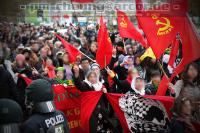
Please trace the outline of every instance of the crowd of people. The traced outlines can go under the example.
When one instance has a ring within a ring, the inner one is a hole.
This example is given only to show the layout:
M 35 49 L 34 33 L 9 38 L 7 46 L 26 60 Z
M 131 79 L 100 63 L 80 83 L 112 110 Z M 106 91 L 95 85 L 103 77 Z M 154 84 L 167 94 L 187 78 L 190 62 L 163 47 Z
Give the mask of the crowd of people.
M 0 108 L 0 125 L 5 125 L 9 123 L 22 123 L 18 132 L 27 133 L 45 133 L 57 130 L 56 133 L 60 131 L 69 132 L 67 121 L 62 112 L 55 109 L 53 102 L 52 84 L 64 84 L 69 85 L 69 83 L 73 84 L 82 92 L 93 91 L 97 91 L 126 94 L 149 95 L 155 95 L 157 91 L 160 82 L 164 73 L 160 67 L 162 66 L 168 75 L 174 73 L 168 70 L 168 59 L 163 59 L 163 62 L 158 62 L 154 55 L 144 53 L 148 50 L 144 48 L 137 42 L 129 39 L 123 39 L 119 36 L 116 25 L 109 28 L 109 34 L 113 45 L 112 58 L 106 69 L 100 69 L 99 65 L 91 60 L 95 60 L 98 47 L 97 38 L 99 26 L 94 24 L 88 24 L 87 26 L 61 25 L 57 23 L 52 26 L 35 26 L 31 24 L 22 23 L 18 24 L 4 22 L 0 24 Z M 178 75 L 173 82 L 168 84 L 169 85 L 166 96 L 175 97 L 175 102 L 172 110 L 173 116 L 169 125 L 171 133 L 193 133 L 198 132 L 194 123 L 200 123 L 200 71 L 199 60 L 198 60 L 187 65 L 182 74 Z M 117 117 L 109 104 L 104 97 L 102 97 L 90 119 L 90 131 L 101 133 L 122 132 L 120 124 L 114 124 L 109 118 Z M 69 58 L 69 54 L 60 41 L 54 36 L 54 31 L 87 56 L 78 56 L 75 63 L 70 62 Z M 9 116 L 2 115 L 6 106 L 12 111 L 17 112 Z M 27 77 L 34 81 L 27 87 L 23 77 Z M 67 29 L 67 33 L 59 33 L 59 29 Z M 168 57 L 169 53 L 167 50 L 162 57 Z M 16 115 L 21 109 L 22 115 Z M 13 124 L 12 129 L 16 126 Z

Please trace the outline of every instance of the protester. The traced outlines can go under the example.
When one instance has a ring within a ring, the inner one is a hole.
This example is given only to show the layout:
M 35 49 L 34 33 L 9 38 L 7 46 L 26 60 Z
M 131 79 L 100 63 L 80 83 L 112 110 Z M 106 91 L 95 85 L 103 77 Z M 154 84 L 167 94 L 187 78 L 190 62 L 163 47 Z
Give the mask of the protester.
M 157 46 L 152 47 L 150 46 L 160 42 L 157 35 L 150 39 L 149 35 L 141 34 L 134 28 L 132 22 L 125 17 L 123 22 L 119 23 L 118 26 L 110 24 L 100 25 L 95 23 L 89 22 L 85 25 L 72 23 L 70 25 L 57 22 L 50 26 L 40 25 L 35 26 L 27 23 L 12 24 L 5 22 L 0 26 L 0 98 L 8 98 L 17 102 L 21 107 L 23 111 L 23 124 L 22 128 L 23 132 L 46 132 L 63 125 L 64 132 L 68 132 L 67 123 L 72 127 L 76 124 L 77 127 L 81 122 L 77 124 L 73 121 L 69 124 L 65 119 L 72 111 L 65 111 L 65 116 L 54 108 L 53 98 L 59 97 L 56 100 L 62 103 L 60 110 L 71 105 L 61 102 L 67 100 L 79 99 L 84 92 L 88 93 L 96 91 L 102 94 L 102 95 L 90 118 L 90 132 L 122 132 L 123 122 L 114 108 L 112 102 L 108 101 L 108 94 L 112 93 L 111 101 L 120 95 L 126 99 L 123 104 L 129 108 L 123 112 L 130 113 L 128 118 L 130 122 L 135 121 L 140 125 L 140 123 L 149 125 L 147 121 L 135 120 L 140 114 L 134 114 L 132 107 L 135 106 L 136 110 L 141 110 L 141 114 L 145 113 L 149 108 L 142 107 L 143 103 L 138 103 L 142 106 L 132 105 L 128 105 L 133 101 L 128 99 L 129 95 L 133 100 L 137 94 L 136 103 L 142 98 L 145 102 L 145 96 L 160 97 L 156 95 L 159 89 L 164 89 L 162 79 L 165 75 L 170 76 L 176 74 L 174 80 L 168 86 L 167 93 L 162 94 L 172 101 L 172 95 L 176 98 L 189 96 L 192 100 L 187 100 L 178 105 L 178 115 L 173 117 L 171 124 L 172 126 L 172 132 L 175 132 L 188 130 L 195 133 L 194 127 L 190 125 L 193 119 L 200 121 L 200 83 L 199 60 L 193 57 L 180 57 L 180 55 L 190 55 L 184 52 L 187 44 L 182 44 L 179 51 L 177 52 L 178 60 L 175 59 L 175 64 L 182 63 L 187 63 L 180 66 L 183 66 L 195 59 L 197 63 L 192 63 L 187 66 L 180 77 L 175 73 L 178 66 L 169 69 L 170 51 L 162 49 L 160 45 L 157 50 Z M 44 103 L 45 106 L 49 101 L 52 106 L 52 111 L 48 112 L 40 112 L 37 107 Z M 57 115 L 62 119 L 61 125 L 57 122 L 55 126 L 49 120 Z M 57 35 L 64 39 L 71 47 L 67 48 Z M 99 38 L 99 31 L 104 25 L 106 30 L 102 32 L 102 38 Z M 54 87 L 59 86 L 60 88 L 53 89 L 55 94 L 52 98 L 52 90 L 51 85 Z M 158 123 L 151 117 L 157 128 L 163 119 Z M 181 39 L 192 38 L 189 40 L 196 40 L 192 37 L 182 36 Z M 155 30 L 151 26 L 147 26 L 153 34 Z M 156 101 L 156 100 L 151 103 L 155 105 L 163 106 Z M 161 39 L 164 47 L 169 43 L 165 44 L 167 41 Z M 169 76 L 165 84 L 172 81 Z M 98 53 L 101 43 L 104 47 Z M 103 57 L 99 64 L 98 57 Z M 76 102 L 76 106 L 80 105 L 81 102 Z M 164 126 L 161 131 L 168 129 Z M 33 112 L 29 112 L 30 105 Z M 149 130 L 149 127 L 145 127 L 145 131 Z M 27 86 L 30 82 L 34 82 L 28 87 Z M 161 117 L 164 111 L 162 106 Z M 187 116 L 183 115 L 186 109 Z M 197 52 L 190 51 L 195 54 L 196 58 Z M 128 36 L 122 36 L 122 32 Z M 107 50 L 108 42 L 110 47 Z M 158 120 L 160 117 L 155 114 Z M 42 126 L 38 127 L 37 122 Z M 150 24 L 146 22 L 140 24 Z M 182 31 L 172 31 L 177 33 Z M 150 110 L 150 114 L 155 111 Z M 166 120 L 164 125 L 168 125 Z M 173 41 L 174 38 L 167 40 Z M 122 112 L 122 109 L 116 108 Z M 59 32 L 63 30 L 67 32 Z M 108 36 L 104 36 L 108 32 Z M 168 35 L 171 37 L 176 35 Z M 167 111 L 171 108 L 167 107 Z
M 117 86 L 116 92 L 120 93 L 124 93 L 124 94 L 128 92 L 130 92 L 137 93 L 134 91 L 135 87 L 135 81 L 136 79 L 139 75 L 137 69 L 135 69 L 131 67 L 130 67 L 128 71 L 128 75 L 126 80 L 119 80 L 114 72 L 108 68 L 107 67 L 107 72 L 108 74 L 112 79 Z
M 150 80 L 152 80 L 146 85 L 145 89 L 147 93 L 147 94 L 151 95 L 155 95 L 157 91 L 159 83 L 160 83 L 161 79 L 161 75 L 159 71 L 156 71 L 152 72 Z
M 128 73 L 128 69 L 131 67 L 133 67 L 133 57 L 131 56 L 126 56 L 123 58 L 123 62 L 120 64 L 119 64 L 113 69 L 115 73 L 116 72 L 119 76 L 120 81 L 121 80 L 125 80 L 127 77 Z
M 68 53 L 64 53 L 62 58 L 63 64 L 63 66 L 65 70 L 66 74 L 66 78 L 67 80 L 71 80 L 73 75 L 71 70 L 71 66 L 69 60 L 69 54 Z
M 96 42 L 92 42 L 94 43 L 91 43 L 90 47 L 90 51 L 86 54 L 90 56 L 88 57 L 92 57 L 90 58 L 95 59 L 96 58 L 97 46 Z
M 0 98 L 8 98 L 13 100 L 19 103 L 20 103 L 20 97 L 18 89 L 16 84 L 12 76 L 6 69 L 3 65 L 3 60 L 0 59 L 0 74 L 1 72 L 0 77 Z
M 178 97 L 175 102 L 174 104 L 173 111 L 174 117 L 172 118 L 171 125 L 171 133 L 195 133 L 199 132 L 195 129 L 195 127 L 196 126 L 192 125 L 196 123 L 193 118 L 192 115 L 192 110 L 193 110 L 192 106 L 192 102 L 189 98 L 185 97 Z
M 198 85 L 199 86 L 200 85 L 199 76 L 200 75 L 199 72 L 199 66 L 197 64 L 193 63 L 190 64 L 186 66 L 182 76 L 181 80 L 177 81 L 175 85 L 171 84 L 169 84 L 169 88 L 170 86 L 173 90 L 174 89 L 176 96 L 177 98 L 180 95 L 185 95 L 185 94 L 189 95 L 191 95 L 191 92 L 192 93 L 198 95 L 198 93 L 197 93 L 199 89 Z M 192 96 L 196 96 L 194 95 L 192 95 Z M 183 90 L 186 89 L 185 91 Z M 186 93 L 184 94 L 182 93 Z M 190 90 L 192 91 L 189 91 Z
M 85 78 L 85 76 L 90 69 L 90 63 L 89 59 L 85 57 L 86 58 L 82 58 L 80 62 L 80 76 L 83 81 Z
M 106 112 L 105 98 L 103 97 L 102 97 L 99 102 L 92 115 L 90 119 L 90 132 L 112 132 L 113 130 L 113 128 L 107 117 L 108 117 L 108 114 Z M 104 86 L 99 80 L 99 75 L 96 74 L 99 74 L 95 71 L 88 71 L 87 76 L 86 74 L 86 79 L 83 81 L 80 80 L 79 75 L 79 68 L 78 66 L 74 66 L 73 70 L 74 72 L 74 83 L 75 85 L 79 90 L 83 92 L 92 91 L 101 91 L 105 93 L 107 93 L 107 89 Z M 93 67 L 94 69 L 94 66 Z
M 107 92 L 106 88 L 103 85 L 99 80 L 99 75 L 96 75 L 98 74 L 94 71 L 91 71 L 91 70 L 87 72 L 86 77 L 84 81 L 81 81 L 80 77 L 79 76 L 79 67 L 75 65 L 73 68 L 74 74 L 74 82 L 78 89 L 79 89 L 84 92 L 85 91 L 103 91 L 105 93 Z
M 145 95 L 145 82 L 143 78 L 142 80 L 142 78 L 138 76 L 139 77 L 135 77 L 134 80 L 133 80 L 131 85 L 133 90 L 136 94 L 143 95 Z
M 53 63 L 51 59 L 49 58 L 47 58 L 45 62 L 44 60 L 43 68 L 43 72 L 44 70 L 43 75 L 45 75 L 50 78 L 54 78 L 55 76 L 55 66 L 54 68 Z
M 200 121 L 200 115 L 199 106 L 200 96 L 199 98 L 200 92 L 200 77 L 199 66 L 195 63 L 191 63 L 186 66 L 182 76 L 182 79 L 178 81 L 177 81 L 175 85 L 171 84 L 169 84 L 169 87 L 173 89 L 176 97 L 182 96 L 186 96 L 191 97 L 192 101 L 194 104 L 194 113 L 193 115 L 196 120 Z

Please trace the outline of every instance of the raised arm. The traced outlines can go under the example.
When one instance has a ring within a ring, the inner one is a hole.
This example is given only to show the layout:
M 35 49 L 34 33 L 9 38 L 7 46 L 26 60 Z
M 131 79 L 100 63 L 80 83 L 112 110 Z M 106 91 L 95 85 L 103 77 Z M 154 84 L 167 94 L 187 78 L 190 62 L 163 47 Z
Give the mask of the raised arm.
M 76 65 L 75 64 L 73 68 L 74 76 L 73 77 L 74 83 L 77 88 L 78 89 L 82 92 L 89 91 L 87 88 L 89 87 L 85 86 L 87 85 L 83 83 L 85 82 L 82 82 L 79 76 L 79 67 Z

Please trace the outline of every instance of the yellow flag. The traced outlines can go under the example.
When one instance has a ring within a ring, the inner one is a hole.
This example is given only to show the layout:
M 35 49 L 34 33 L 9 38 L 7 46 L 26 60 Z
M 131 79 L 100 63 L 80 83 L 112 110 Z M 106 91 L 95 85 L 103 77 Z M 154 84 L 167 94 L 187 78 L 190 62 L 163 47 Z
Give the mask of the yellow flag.
M 153 49 L 149 47 L 145 52 L 140 58 L 141 62 L 142 61 L 147 57 L 151 57 L 152 59 L 156 59 L 156 58 L 152 50 Z

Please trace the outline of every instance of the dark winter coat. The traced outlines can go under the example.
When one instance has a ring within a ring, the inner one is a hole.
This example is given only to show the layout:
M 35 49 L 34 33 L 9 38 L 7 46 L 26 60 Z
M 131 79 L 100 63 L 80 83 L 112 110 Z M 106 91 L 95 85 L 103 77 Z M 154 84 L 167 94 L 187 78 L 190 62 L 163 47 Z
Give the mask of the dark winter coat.
M 20 97 L 19 93 L 17 89 L 17 87 L 14 81 L 14 80 L 11 75 L 4 67 L 0 66 L 0 98 L 7 98 L 12 99 L 19 103 L 20 103 Z
M 124 94 L 128 92 L 128 91 L 133 92 L 133 88 L 132 90 L 131 85 L 126 78 L 126 80 L 121 80 L 117 79 L 116 75 L 113 79 L 114 82 L 117 86 L 116 92 L 119 93 L 123 93 Z
M 119 80 L 125 80 L 126 79 L 128 74 L 128 70 L 126 68 L 122 67 L 119 65 L 117 66 L 113 69 L 116 74 L 117 72 L 117 74 L 119 78 Z
M 108 104 L 105 103 L 108 103 L 105 96 L 103 95 L 100 99 L 90 118 L 90 132 L 93 133 L 93 132 L 95 133 L 97 129 L 98 124 L 97 119 L 97 117 L 96 117 L 99 112 L 100 112 L 107 121 L 109 121 L 108 119 L 109 111 L 107 108 L 108 108 Z M 95 89 L 87 84 L 86 82 L 81 81 L 81 80 L 78 76 L 78 78 L 73 77 L 75 86 L 82 92 L 93 91 L 95 91 Z M 107 126 L 112 127 L 112 126 L 111 122 L 109 122 Z

